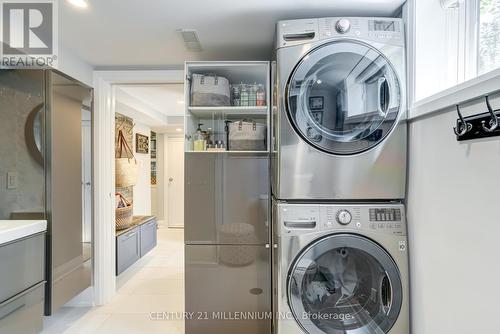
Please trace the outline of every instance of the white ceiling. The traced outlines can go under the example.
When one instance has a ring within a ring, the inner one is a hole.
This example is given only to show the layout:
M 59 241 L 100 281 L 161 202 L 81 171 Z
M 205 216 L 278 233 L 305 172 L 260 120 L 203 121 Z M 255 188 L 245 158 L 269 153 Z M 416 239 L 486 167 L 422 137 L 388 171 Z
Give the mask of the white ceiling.
M 61 1 L 59 27 L 61 42 L 83 60 L 100 69 L 116 67 L 136 68 L 159 67 L 165 68 L 182 66 L 185 60 L 268 60 L 271 55 L 275 24 L 278 20 L 298 18 L 335 16 L 393 16 L 406 0 L 249 0 L 245 1 L 227 0 L 88 0 L 90 6 L 86 9 L 77 9 L 65 1 Z M 203 48 L 202 53 L 191 53 L 186 51 L 180 37 L 175 31 L 181 28 L 196 29 Z
M 129 85 L 119 86 L 121 90 L 144 103 L 151 108 L 167 116 L 184 116 L 184 84 L 163 84 L 161 85 L 142 85 L 138 86 L 134 85 Z
M 149 126 L 155 131 L 163 133 L 174 131 L 179 128 L 183 129 L 184 101 L 184 89 L 183 84 L 160 84 L 156 85 L 121 85 L 116 87 L 115 97 L 116 99 L 116 111 L 134 119 L 134 122 L 140 123 Z

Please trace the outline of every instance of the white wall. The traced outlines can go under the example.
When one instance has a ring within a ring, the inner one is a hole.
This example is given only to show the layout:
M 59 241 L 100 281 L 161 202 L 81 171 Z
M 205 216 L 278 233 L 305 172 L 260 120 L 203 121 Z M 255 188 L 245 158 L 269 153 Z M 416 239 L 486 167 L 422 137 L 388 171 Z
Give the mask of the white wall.
M 136 152 L 136 135 L 137 133 L 145 135 L 150 138 L 150 134 L 151 130 L 149 126 L 134 122 L 135 125 L 133 129 L 133 148 L 134 154 L 140 165 L 140 167 L 137 184 L 134 187 L 133 193 L 134 195 L 134 215 L 151 215 L 151 181 L 150 177 L 151 169 L 151 164 L 150 153 L 146 154 L 141 154 Z
M 157 184 L 156 199 L 157 212 L 153 213 L 158 217 L 158 223 L 163 225 L 166 221 L 165 214 L 164 200 L 165 184 L 165 172 L 164 159 L 165 155 L 164 136 L 165 135 L 157 133 Z
M 500 291 L 496 288 L 500 279 L 499 249 L 500 223 L 498 206 L 500 183 L 500 139 L 496 138 L 458 143 L 455 138 L 452 128 L 457 118 L 453 106 L 444 113 L 414 121 L 410 124 L 410 154 L 408 196 L 408 214 L 410 255 L 412 327 L 412 334 L 444 334 L 497 333 L 498 301 L 500 297 Z M 463 108 L 466 115 L 482 112 L 486 107 L 481 103 Z M 500 97 L 492 100 L 492 106 L 500 106 Z

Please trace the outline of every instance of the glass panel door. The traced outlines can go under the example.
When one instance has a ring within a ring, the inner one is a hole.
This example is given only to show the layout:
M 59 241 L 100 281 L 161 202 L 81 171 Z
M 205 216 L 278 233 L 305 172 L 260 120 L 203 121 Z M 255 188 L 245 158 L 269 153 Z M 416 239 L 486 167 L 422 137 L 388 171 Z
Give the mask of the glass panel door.
M 289 278 L 289 301 L 294 316 L 301 326 L 310 334 L 319 333 L 337 334 L 352 333 L 387 333 L 396 321 L 402 302 L 402 287 L 399 271 L 391 258 L 380 246 L 366 238 L 352 235 L 334 235 L 323 239 L 312 245 L 301 254 L 292 268 Z
M 356 154 L 369 149 L 381 142 L 390 132 L 397 121 L 401 105 L 401 95 L 399 82 L 395 71 L 390 63 L 380 52 L 364 43 L 353 41 L 337 41 L 319 47 L 308 53 L 295 68 L 288 83 L 286 100 L 289 118 L 299 134 L 309 143 L 319 149 L 330 153 L 342 155 Z

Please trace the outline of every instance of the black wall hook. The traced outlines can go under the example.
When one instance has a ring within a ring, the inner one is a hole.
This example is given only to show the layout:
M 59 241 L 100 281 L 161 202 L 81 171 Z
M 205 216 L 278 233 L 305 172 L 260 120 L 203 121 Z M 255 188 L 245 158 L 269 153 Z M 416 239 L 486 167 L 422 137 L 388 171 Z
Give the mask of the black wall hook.
M 498 117 L 493 109 L 490 104 L 488 96 L 485 96 L 486 103 L 488 110 L 488 111 L 491 116 L 491 118 L 489 122 L 488 121 L 489 126 L 490 127 L 486 126 L 486 120 L 483 120 L 481 123 L 483 130 L 487 132 L 492 132 L 497 129 L 499 125 L 499 121 Z
M 457 120 L 457 125 L 453 129 L 457 137 L 462 137 L 472 129 L 472 125 L 465 121 L 461 113 L 459 105 L 457 103 L 456 108 L 456 110 L 459 117 L 459 120 Z
M 465 117 L 462 116 L 459 105 L 456 105 L 457 114 L 459 118 L 456 121 L 456 127 L 454 127 L 454 131 L 457 141 L 461 141 L 477 139 L 498 136 L 500 136 L 500 109 L 495 110 L 492 108 L 488 96 L 485 96 L 485 99 L 488 111 L 471 116 Z

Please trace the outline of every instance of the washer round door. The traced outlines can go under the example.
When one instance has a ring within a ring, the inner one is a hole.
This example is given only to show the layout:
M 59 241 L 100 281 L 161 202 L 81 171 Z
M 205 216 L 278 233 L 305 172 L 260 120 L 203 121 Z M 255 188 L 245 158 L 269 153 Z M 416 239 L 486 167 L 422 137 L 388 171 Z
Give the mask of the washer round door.
M 325 333 L 330 334 L 357 334 L 388 333 L 398 318 L 402 304 L 403 292 L 399 270 L 390 255 L 379 245 L 367 238 L 356 235 L 338 234 L 323 238 L 312 244 L 301 253 L 291 268 L 288 279 L 288 299 L 294 318 L 306 333 L 313 334 Z
M 315 48 L 303 57 L 291 74 L 286 89 L 286 106 L 288 116 L 297 133 L 309 144 L 325 152 L 337 155 L 353 155 L 371 149 L 384 140 L 397 123 L 402 107 L 402 94 L 398 77 L 394 68 L 387 58 L 374 48 L 362 42 L 351 40 L 338 40 Z

